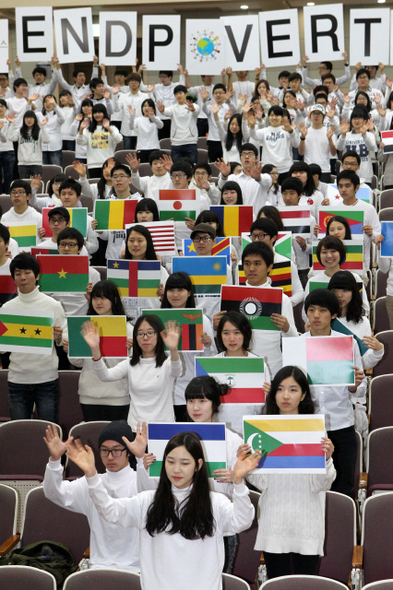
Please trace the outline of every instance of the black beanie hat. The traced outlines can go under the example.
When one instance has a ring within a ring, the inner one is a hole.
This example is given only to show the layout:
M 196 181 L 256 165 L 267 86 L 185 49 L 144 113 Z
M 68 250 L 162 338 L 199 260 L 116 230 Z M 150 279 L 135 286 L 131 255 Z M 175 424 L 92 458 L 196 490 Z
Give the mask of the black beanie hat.
M 131 428 L 128 423 L 124 420 L 116 420 L 118 421 L 113 421 L 105 427 L 101 432 L 98 439 L 98 443 L 99 449 L 105 441 L 110 440 L 116 441 L 124 447 L 127 447 L 122 438 L 124 436 L 131 441 L 135 438 Z

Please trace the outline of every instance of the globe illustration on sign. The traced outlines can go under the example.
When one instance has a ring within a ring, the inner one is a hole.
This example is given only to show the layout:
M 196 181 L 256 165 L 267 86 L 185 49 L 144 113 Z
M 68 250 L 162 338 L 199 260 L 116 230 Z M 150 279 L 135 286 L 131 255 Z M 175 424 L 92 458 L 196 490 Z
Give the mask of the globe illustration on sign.
M 221 42 L 219 36 L 213 31 L 202 30 L 204 31 L 197 31 L 190 36 L 191 45 L 190 47 L 191 51 L 194 55 L 194 59 L 196 59 L 200 62 L 204 62 L 218 59 L 216 55 L 220 53 Z
M 204 57 L 208 57 L 209 56 L 214 52 L 215 48 L 214 43 L 209 39 L 204 37 L 199 40 L 197 44 L 197 49 L 200 54 Z

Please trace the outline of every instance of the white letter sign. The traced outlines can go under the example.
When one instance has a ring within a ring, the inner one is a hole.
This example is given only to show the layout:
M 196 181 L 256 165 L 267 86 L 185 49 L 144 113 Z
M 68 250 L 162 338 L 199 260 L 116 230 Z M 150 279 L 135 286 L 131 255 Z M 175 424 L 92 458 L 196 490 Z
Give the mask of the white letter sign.
M 300 61 L 300 49 L 299 40 L 298 17 L 297 9 L 288 9 L 290 10 L 269 11 L 259 13 L 260 33 L 261 55 L 262 62 L 268 67 L 280 67 L 284 66 L 288 69 Z
M 51 61 L 54 52 L 53 47 L 52 7 L 24 7 L 15 9 L 16 27 L 17 54 L 21 62 L 34 62 Z
M 225 63 L 227 67 L 231 67 L 235 70 L 251 70 L 260 66 L 259 43 L 258 20 L 257 14 L 248 16 L 220 17 L 224 24 L 226 36 L 224 48 L 225 52 Z
M 325 60 L 333 61 L 338 60 L 342 60 L 342 52 L 344 51 L 343 4 L 329 4 L 309 7 L 307 6 L 303 7 L 304 24 L 305 52 L 311 62 Z
M 94 45 L 91 8 L 73 8 L 75 9 L 58 10 L 54 11 L 54 20 L 55 28 L 57 53 L 60 63 L 75 63 L 87 61 L 92 61 L 94 56 Z
M 99 60 L 106 65 L 135 65 L 136 61 L 137 29 L 137 12 L 100 12 L 99 19 L 100 28 L 99 45 Z
M 142 47 L 142 61 L 145 65 L 147 70 L 176 70 L 180 61 L 181 25 L 181 19 L 180 15 L 166 15 L 164 20 L 162 15 L 143 15 L 143 22 Z

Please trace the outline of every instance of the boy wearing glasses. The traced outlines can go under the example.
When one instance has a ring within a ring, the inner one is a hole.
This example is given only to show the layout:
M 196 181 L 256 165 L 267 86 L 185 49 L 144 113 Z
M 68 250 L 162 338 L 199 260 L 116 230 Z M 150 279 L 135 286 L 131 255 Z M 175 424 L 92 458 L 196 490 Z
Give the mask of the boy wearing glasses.
M 81 184 L 72 178 L 68 178 L 61 183 L 59 190 L 59 194 L 63 207 L 67 209 L 77 207 L 81 197 Z M 90 257 L 94 253 L 98 250 L 98 240 L 97 235 L 92 226 L 93 218 L 87 214 L 87 236 L 85 245 Z
M 108 523 L 101 517 L 90 498 L 86 478 L 82 477 L 73 481 L 63 480 L 63 468 L 61 464 L 61 458 L 66 450 L 66 443 L 59 438 L 57 427 L 48 426 L 45 440 L 50 456 L 46 469 L 43 485 L 45 496 L 54 503 L 73 512 L 85 514 L 88 520 L 90 528 L 90 568 L 102 568 L 115 567 L 128 570 L 139 571 L 139 534 L 136 528 L 119 526 Z M 98 444 L 101 460 L 107 470 L 100 476 L 113 497 L 120 498 L 130 498 L 138 493 L 137 484 L 137 474 L 130 466 L 130 454 L 122 438 L 124 436 L 131 441 L 135 438 L 127 421 L 113 421 L 104 428 L 99 435 Z
M 2 217 L 2 223 L 7 226 L 10 224 L 13 225 L 37 225 L 37 235 L 39 239 L 43 237 L 46 231 L 42 228 L 42 215 L 29 205 L 29 201 L 31 194 L 31 188 L 29 183 L 23 180 L 16 180 L 11 184 L 10 196 L 13 206 Z

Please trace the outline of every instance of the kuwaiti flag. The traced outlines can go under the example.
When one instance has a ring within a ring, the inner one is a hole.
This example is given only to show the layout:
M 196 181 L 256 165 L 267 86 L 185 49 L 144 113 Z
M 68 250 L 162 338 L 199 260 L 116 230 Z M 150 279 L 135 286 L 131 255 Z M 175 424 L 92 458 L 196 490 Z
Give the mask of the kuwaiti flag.
M 346 250 L 346 257 L 344 262 L 340 266 L 340 270 L 357 271 L 363 271 L 363 239 L 356 236 L 359 239 L 347 240 L 343 240 L 342 242 Z M 324 271 L 325 267 L 319 262 L 316 253 L 318 244 L 314 242 L 313 245 L 313 271 Z
M 126 224 L 134 223 L 135 219 L 135 211 L 138 200 L 134 199 L 118 200 L 120 199 L 111 199 L 109 200 L 96 200 L 94 207 L 94 219 L 96 219 L 98 223 L 96 230 L 120 230 L 125 229 Z
M 385 144 L 383 150 L 384 153 L 389 153 L 393 152 L 393 131 L 383 131 L 381 132 L 382 142 Z
M 213 247 L 211 252 L 211 256 L 221 255 L 225 255 L 227 258 L 227 264 L 230 265 L 230 255 L 231 243 L 229 237 L 222 237 L 220 238 L 216 238 L 216 243 Z M 194 243 L 191 239 L 183 239 L 183 252 L 184 256 L 197 256 L 197 254 Z
M 163 255 L 177 255 L 177 251 L 175 241 L 175 236 L 174 223 L 172 220 L 160 221 L 126 224 L 126 230 L 136 225 L 142 225 L 148 229 L 152 238 L 153 244 L 156 254 Z
M 100 339 L 100 352 L 103 357 L 120 358 L 124 358 L 128 356 L 126 343 L 127 337 L 126 316 L 69 316 L 67 319 L 69 343 L 69 356 L 77 358 L 92 358 L 91 350 L 85 341 L 81 333 L 84 322 L 91 322 L 98 328 Z
M 263 385 L 265 380 L 265 367 L 263 358 L 239 357 L 196 357 L 195 360 L 196 377 L 209 375 L 213 377 L 221 383 L 228 385 L 230 388 L 228 394 L 221 397 L 221 402 L 225 404 L 263 404 L 265 401 L 265 394 L 263 389 Z
M 242 286 L 231 286 L 223 285 L 221 292 L 221 311 L 236 311 L 244 314 L 250 322 L 253 329 L 260 330 L 277 331 L 281 330 L 270 320 L 271 313 L 276 313 L 281 314 L 283 289 L 279 288 L 266 288 Z
M 286 338 L 282 339 L 283 353 L 283 366 L 290 365 L 295 365 L 300 367 L 307 373 L 309 385 L 334 385 L 353 386 L 355 382 L 354 367 L 353 336 L 314 336 L 316 337 Z
M 25 310 L 20 308 L 20 314 L 8 314 L 5 310 L 0 310 L 0 352 L 19 352 L 33 354 L 43 354 L 52 355 L 54 313 L 47 313 L 45 310 L 40 310 L 39 315 L 32 315 L 30 310 Z
M 385 239 L 381 242 L 381 246 L 380 257 L 393 257 L 393 221 L 381 221 L 381 233 Z
M 157 297 L 157 289 L 161 281 L 161 261 L 153 261 L 141 260 L 143 261 L 107 259 L 107 279 L 115 283 L 122 297 Z
M 244 231 L 249 233 L 253 220 L 253 207 L 246 205 L 215 205 L 210 207 L 210 210 L 217 214 L 222 224 L 225 236 L 240 237 Z
M 76 207 L 74 208 L 66 208 L 70 216 L 70 227 L 74 228 L 81 232 L 85 239 L 87 235 L 87 221 L 88 209 L 84 207 Z M 45 230 L 45 238 L 48 238 L 53 236 L 53 234 L 49 222 L 48 212 L 54 207 L 45 207 L 42 211 L 42 226 Z
M 351 230 L 351 234 L 359 234 L 363 235 L 362 227 L 364 224 L 364 211 L 362 210 L 351 207 L 324 207 L 319 208 L 319 230 L 318 237 L 325 237 L 327 229 L 327 224 L 330 218 L 334 216 L 341 216 L 347 220 Z
M 142 310 L 142 315 L 149 315 L 153 314 L 161 319 L 164 326 L 167 321 L 176 321 L 180 328 L 180 337 L 178 345 L 178 350 L 185 351 L 201 351 L 204 349 L 201 339 L 203 332 L 203 310 L 195 308 L 171 308 L 167 309 L 148 309 Z
M 175 221 L 185 221 L 186 217 L 196 220 L 196 213 L 199 208 L 199 200 L 194 189 L 183 189 L 179 190 L 173 189 L 168 190 L 159 190 L 159 198 L 158 205 L 161 221 L 165 221 L 172 218 Z
M 309 208 L 300 206 L 292 206 L 290 207 L 283 207 L 279 208 L 280 215 L 285 229 L 295 235 L 299 235 L 305 237 L 309 237 L 311 230 L 311 214 Z
M 253 451 L 260 450 L 263 454 L 254 473 L 295 473 L 310 474 L 325 473 L 325 455 L 321 446 L 321 440 L 325 435 L 325 422 L 324 415 L 313 414 L 315 415 L 288 415 L 244 416 L 243 422 L 244 442 L 250 445 Z
M 148 446 L 149 452 L 154 454 L 157 459 L 149 468 L 149 474 L 152 478 L 160 476 L 165 448 L 169 440 L 175 435 L 184 432 L 193 432 L 197 434 L 201 441 L 209 477 L 212 477 L 212 472 L 217 469 L 226 469 L 226 445 L 225 424 L 221 423 L 181 423 L 178 422 L 174 423 L 148 423 Z

